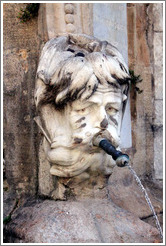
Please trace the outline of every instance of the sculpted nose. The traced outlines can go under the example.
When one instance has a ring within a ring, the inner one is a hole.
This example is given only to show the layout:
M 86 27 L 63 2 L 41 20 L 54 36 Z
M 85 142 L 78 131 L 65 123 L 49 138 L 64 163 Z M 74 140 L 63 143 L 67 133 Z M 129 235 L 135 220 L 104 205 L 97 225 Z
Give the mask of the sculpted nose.
M 108 121 L 105 117 L 100 124 L 100 127 L 105 129 L 105 127 L 106 129 L 108 125 Z
M 99 128 L 103 128 L 103 129 L 107 128 L 108 124 L 108 122 L 106 112 L 104 107 L 100 107 L 96 113 L 95 114 L 95 127 Z

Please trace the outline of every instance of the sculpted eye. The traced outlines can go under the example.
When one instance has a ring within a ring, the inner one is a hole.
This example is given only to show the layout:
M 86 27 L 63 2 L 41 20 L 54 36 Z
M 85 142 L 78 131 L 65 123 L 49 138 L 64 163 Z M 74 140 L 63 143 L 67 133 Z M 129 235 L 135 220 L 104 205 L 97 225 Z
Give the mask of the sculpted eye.
M 107 107 L 106 110 L 109 115 L 114 115 L 119 112 L 118 111 L 118 110 L 112 107 Z
M 85 112 L 85 108 L 78 110 L 75 111 L 79 113 L 80 112 Z
M 88 114 L 90 111 L 90 107 L 86 107 L 78 110 L 75 111 L 79 114 Z

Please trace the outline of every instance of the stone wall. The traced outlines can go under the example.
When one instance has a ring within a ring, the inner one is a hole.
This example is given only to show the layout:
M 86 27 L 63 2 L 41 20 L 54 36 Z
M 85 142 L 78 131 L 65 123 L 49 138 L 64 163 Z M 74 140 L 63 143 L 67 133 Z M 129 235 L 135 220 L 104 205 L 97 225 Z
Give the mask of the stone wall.
M 162 4 L 156 4 L 158 3 L 154 4 L 153 3 L 153 7 L 151 15 L 153 30 L 152 28 L 153 38 L 153 44 L 154 49 L 152 50 L 152 54 L 154 59 L 152 63 L 152 67 L 154 75 L 154 125 L 153 123 L 154 129 L 154 164 L 155 176 L 158 180 L 163 178 L 163 9 Z
M 35 112 L 34 100 L 33 100 L 35 76 L 37 66 L 39 49 L 37 31 L 37 17 L 25 23 L 20 23 L 20 21 L 17 17 L 21 8 L 25 8 L 26 4 L 10 3 L 5 3 L 3 6 L 3 37 L 4 57 L 3 61 L 4 65 L 4 112 L 4 149 L 5 171 L 5 176 L 6 174 L 8 184 L 11 190 L 18 195 L 26 193 L 35 195 L 37 187 L 37 153 L 36 148 L 38 140 L 36 136 L 37 132 L 37 128 L 33 120 Z
M 158 179 L 162 179 L 162 135 L 162 86 L 163 82 L 162 73 L 162 66 L 163 62 L 162 55 L 162 36 L 163 32 L 162 19 L 162 3 L 148 4 L 138 3 L 140 4 L 129 3 L 127 8 L 128 18 L 128 43 L 129 65 L 130 69 L 134 71 L 135 75 L 140 75 L 143 81 L 137 85 L 143 92 L 139 94 L 135 89 L 135 86 L 132 87 L 131 94 L 131 106 L 132 126 L 133 158 L 133 164 L 135 169 L 139 175 L 149 176 Z
M 34 95 L 35 78 L 40 50 L 46 41 L 57 33 L 59 27 L 58 23 L 59 18 L 63 18 L 63 31 L 82 32 L 93 35 L 93 23 L 96 4 L 63 3 L 59 4 L 45 3 L 40 5 L 39 16 L 23 24 L 17 18 L 20 8 L 24 8 L 27 4 L 19 3 L 4 3 L 3 8 L 4 74 L 4 106 L 3 114 L 4 120 L 4 170 L 4 197 L 4 243 L 63 243 L 67 242 L 80 243 L 133 243 L 157 243 L 161 242 L 152 214 L 147 205 L 142 192 L 127 168 L 116 167 L 105 186 L 103 186 L 103 180 L 96 176 L 92 177 L 89 195 L 87 183 L 82 183 L 90 200 L 75 200 L 71 193 L 67 193 L 68 202 L 64 201 L 52 201 L 48 198 L 55 186 L 56 180 L 49 172 L 49 163 L 45 159 L 42 148 L 40 134 L 34 119 L 35 114 Z M 160 222 L 162 224 L 162 192 L 159 187 L 154 185 L 152 178 L 162 180 L 162 104 L 163 100 L 162 89 L 162 37 L 163 33 L 162 20 L 162 3 L 156 4 L 129 3 L 127 7 L 128 27 L 128 45 L 129 65 L 136 75 L 140 75 L 143 81 L 137 85 L 143 92 L 139 94 L 132 85 L 131 92 L 132 148 L 128 149 L 134 168 L 138 175 L 142 175 L 142 180 L 149 194 L 156 212 L 159 216 Z M 59 195 L 58 200 L 63 200 L 63 190 L 59 184 Z M 82 198 L 85 194 L 84 190 L 77 186 Z M 44 195 L 45 199 L 37 198 L 33 199 L 33 195 Z M 150 182 L 144 182 L 150 180 L 143 180 L 146 176 L 151 177 Z M 28 199 L 24 200 L 23 194 L 29 195 Z M 58 195 L 53 193 L 52 199 Z M 116 3 L 115 10 L 120 5 Z M 112 14 L 112 21 L 116 22 Z M 115 29 L 119 27 L 115 25 Z
M 46 19 L 49 15 L 49 11 L 53 11 L 48 4 L 41 4 L 42 8 L 39 11 L 39 16 L 25 23 L 21 23 L 17 17 L 21 7 L 24 8 L 27 4 L 19 3 L 5 3 L 3 11 L 4 51 L 4 148 L 5 174 L 9 185 L 12 190 L 19 194 L 25 193 L 32 194 L 36 194 L 38 187 L 38 153 L 39 147 L 38 140 L 39 136 L 37 127 L 33 120 L 35 113 L 35 109 L 33 97 L 35 76 L 41 44 L 48 40 L 50 33 L 46 27 Z M 137 173 L 143 176 L 152 176 L 158 179 L 162 179 L 162 160 L 161 156 L 162 148 L 162 103 L 163 99 L 162 92 L 162 36 L 163 32 L 162 21 L 162 4 L 159 3 L 153 4 L 132 3 L 127 5 L 128 29 L 128 43 L 129 65 L 136 75 L 140 75 L 144 81 L 137 86 L 144 91 L 139 95 L 132 87 L 131 95 L 132 135 L 132 140 L 133 146 L 130 152 L 132 162 Z M 60 4 L 64 6 L 65 11 L 59 10 L 65 20 L 64 31 L 70 27 L 73 32 L 79 31 L 91 34 L 96 27 L 93 25 L 91 15 L 95 21 L 94 15 L 97 4 L 66 4 Z M 54 8 L 57 17 L 59 3 L 54 5 L 58 8 Z M 53 27 L 53 22 L 49 22 L 50 31 Z

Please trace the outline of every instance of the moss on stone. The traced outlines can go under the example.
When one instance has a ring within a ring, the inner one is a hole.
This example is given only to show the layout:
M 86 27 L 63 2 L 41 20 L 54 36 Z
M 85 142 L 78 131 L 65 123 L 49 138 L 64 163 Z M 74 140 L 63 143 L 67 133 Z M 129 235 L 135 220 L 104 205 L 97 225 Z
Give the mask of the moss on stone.
M 28 3 L 25 8 L 26 9 L 20 9 L 19 15 L 17 16 L 20 20 L 23 24 L 24 23 L 30 20 L 38 15 L 39 5 L 39 3 Z
M 136 85 L 141 82 L 142 82 L 142 78 L 141 80 L 140 75 L 135 75 L 134 71 L 133 70 L 129 70 L 129 71 L 131 78 L 131 89 L 134 88 L 134 91 L 138 93 L 139 94 L 140 94 L 144 91 L 142 90 Z

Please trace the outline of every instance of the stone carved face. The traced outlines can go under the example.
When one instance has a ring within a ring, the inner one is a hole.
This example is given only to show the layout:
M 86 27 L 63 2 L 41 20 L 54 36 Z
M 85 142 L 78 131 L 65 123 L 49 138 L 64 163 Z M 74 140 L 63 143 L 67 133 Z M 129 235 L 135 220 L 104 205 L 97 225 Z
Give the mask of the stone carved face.
M 106 174 L 110 174 L 115 163 L 112 158 L 97 147 L 93 146 L 92 140 L 96 134 L 101 133 L 109 139 L 115 147 L 118 147 L 120 142 L 120 131 L 124 108 L 127 97 L 129 80 L 129 76 L 127 68 L 121 55 L 116 48 L 106 42 L 102 42 L 90 36 L 73 34 L 49 40 L 42 51 L 37 73 L 35 98 L 38 115 L 37 122 L 45 136 L 44 141 L 44 146 L 46 157 L 52 165 L 50 171 L 52 175 L 63 177 L 71 177 L 80 174 L 89 168 L 92 170 L 100 170 Z

